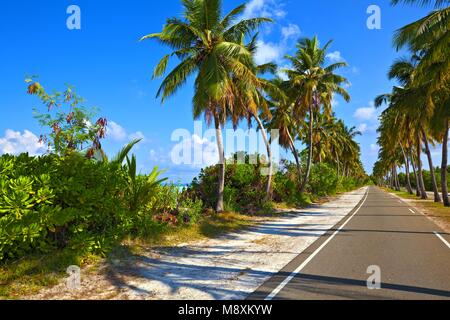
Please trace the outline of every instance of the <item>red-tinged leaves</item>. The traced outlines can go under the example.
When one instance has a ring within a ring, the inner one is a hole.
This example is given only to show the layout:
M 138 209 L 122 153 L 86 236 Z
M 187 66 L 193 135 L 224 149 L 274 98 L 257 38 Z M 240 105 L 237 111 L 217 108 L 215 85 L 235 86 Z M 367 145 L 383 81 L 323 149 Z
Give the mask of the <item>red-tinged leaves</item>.
M 28 87 L 27 93 L 33 95 L 38 94 L 41 88 L 41 87 L 39 83 L 35 82 L 35 83 L 30 84 Z
M 86 158 L 91 159 L 93 158 L 95 150 L 93 149 L 95 148 L 90 148 L 87 152 L 86 154 Z

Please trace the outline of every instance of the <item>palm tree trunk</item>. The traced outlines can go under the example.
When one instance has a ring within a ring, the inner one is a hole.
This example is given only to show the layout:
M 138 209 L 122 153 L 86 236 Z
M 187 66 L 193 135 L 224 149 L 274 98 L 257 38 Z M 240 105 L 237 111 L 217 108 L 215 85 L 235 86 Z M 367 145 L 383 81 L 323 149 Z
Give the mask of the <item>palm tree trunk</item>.
M 401 149 L 404 157 L 405 163 L 406 178 L 406 182 L 407 192 L 412 195 L 413 193 L 410 178 L 410 167 L 409 160 L 407 156 L 404 148 L 402 144 L 400 142 Z
M 401 191 L 401 188 L 398 174 L 397 169 L 397 164 L 394 164 L 394 169 L 395 183 L 395 187 L 396 191 Z
M 261 132 L 264 142 L 266 146 L 268 159 L 269 166 L 268 179 L 266 191 L 266 197 L 265 201 L 270 201 L 272 197 L 272 187 L 273 167 L 272 150 L 268 138 L 266 131 L 261 120 L 257 114 L 253 115 L 257 122 Z
M 340 163 L 339 154 L 336 150 L 336 155 L 337 171 L 337 177 L 339 180 L 340 176 Z
M 306 172 L 305 176 L 300 188 L 300 193 L 304 193 L 307 183 L 308 183 L 311 171 L 313 152 L 313 132 L 314 118 L 314 114 L 312 106 L 311 106 L 309 111 L 310 113 L 309 134 L 309 151 Z
M 393 173 L 393 169 L 391 166 L 390 179 L 390 188 L 393 189 L 394 189 L 394 181 L 393 177 L 394 177 Z
M 416 182 L 416 196 L 419 197 L 421 196 L 420 189 L 420 183 L 418 173 L 417 175 L 416 164 L 413 155 L 412 151 L 410 149 L 409 153 L 414 174 Z
M 428 199 L 428 197 L 425 188 L 423 177 L 423 173 L 421 155 L 422 151 L 422 138 L 420 137 L 420 133 L 418 133 L 417 136 L 418 137 L 417 142 L 417 164 L 419 180 L 419 185 L 421 197 L 424 200 Z
M 216 133 L 217 143 L 219 155 L 219 163 L 218 168 L 219 166 L 218 183 L 218 196 L 216 210 L 217 213 L 221 213 L 224 212 L 224 200 L 225 178 L 225 155 L 223 141 L 222 130 L 220 120 L 218 115 L 215 115 L 214 117 Z
M 431 152 L 427 136 L 425 131 L 423 128 L 421 129 L 423 137 L 429 164 L 431 177 L 433 187 L 434 195 L 434 201 L 437 203 L 441 202 L 441 198 L 439 192 L 436 179 L 435 170 L 433 163 Z
M 449 127 L 449 122 L 447 118 L 446 121 L 446 127 L 443 139 L 442 152 L 441 176 L 441 185 L 444 205 L 447 207 L 450 207 L 450 202 L 448 194 L 447 172 L 448 162 L 448 149 Z
M 297 168 L 298 174 L 298 178 L 300 182 L 301 176 L 302 174 L 300 162 L 298 155 L 297 149 L 296 149 L 294 141 L 291 136 L 289 132 L 288 134 L 290 142 L 290 146 L 292 153 L 293 153 Z

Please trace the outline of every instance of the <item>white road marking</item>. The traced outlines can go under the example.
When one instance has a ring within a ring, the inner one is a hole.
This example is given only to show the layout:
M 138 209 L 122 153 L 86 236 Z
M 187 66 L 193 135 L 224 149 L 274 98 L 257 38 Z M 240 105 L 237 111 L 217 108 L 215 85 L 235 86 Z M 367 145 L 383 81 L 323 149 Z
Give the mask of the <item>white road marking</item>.
M 414 214 L 416 214 L 414 213 L 416 212 L 411 209 L 409 209 L 410 212 Z
M 443 238 L 438 232 L 434 232 L 434 234 L 447 246 L 450 250 L 450 243 Z
M 366 192 L 365 197 L 363 201 L 354 213 L 343 223 L 341 227 L 332 234 L 315 252 L 311 255 L 288 277 L 264 300 L 266 301 L 270 301 L 274 299 L 284 288 L 287 285 L 307 266 L 310 261 L 322 251 L 325 247 L 353 218 L 359 211 L 365 203 L 368 197 L 369 193 L 369 188 Z

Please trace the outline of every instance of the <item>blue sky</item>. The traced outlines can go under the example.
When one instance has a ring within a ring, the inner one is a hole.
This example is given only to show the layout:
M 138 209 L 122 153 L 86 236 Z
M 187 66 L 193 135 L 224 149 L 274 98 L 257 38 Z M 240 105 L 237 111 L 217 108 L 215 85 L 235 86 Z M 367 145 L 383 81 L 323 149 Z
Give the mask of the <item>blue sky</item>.
M 191 107 L 192 82 L 188 83 L 176 96 L 163 105 L 154 97 L 160 81 L 151 79 L 152 70 L 167 50 L 155 42 L 138 42 L 141 36 L 161 30 L 166 18 L 181 15 L 181 6 L 179 0 L 152 1 L 136 0 L 111 2 L 103 0 L 41 1 L 16 0 L 3 3 L 0 13 L 0 31 L 2 42 L 0 53 L 0 106 L 3 115 L 0 119 L 0 153 L 28 151 L 35 154 L 42 151 L 35 138 L 43 132 L 32 115 L 32 107 L 40 107 L 36 98 L 27 96 L 24 81 L 25 75 L 39 75 L 39 81 L 48 89 L 64 90 L 64 83 L 70 83 L 87 101 L 87 106 L 97 106 L 101 115 L 110 120 L 109 136 L 105 144 L 107 152 L 112 154 L 133 137 L 145 137 L 136 152 L 142 172 L 149 171 L 155 165 L 168 170 L 166 174 L 174 181 L 189 182 L 199 171 L 198 167 L 172 164 L 169 154 L 176 143 L 170 140 L 174 129 L 183 128 L 192 131 L 194 126 Z M 392 46 L 392 34 L 398 28 L 423 16 L 432 9 L 406 6 L 391 7 L 388 0 L 345 0 L 339 1 L 323 0 L 309 1 L 287 0 L 251 0 L 245 16 L 264 15 L 275 19 L 276 23 L 261 29 L 258 58 L 261 62 L 273 60 L 284 66 L 284 54 L 292 53 L 297 38 L 317 35 L 323 44 L 330 39 L 334 40 L 328 61 L 338 58 L 346 61 L 350 66 L 341 72 L 352 84 L 349 90 L 353 100 L 348 104 L 338 98 L 335 103 L 335 113 L 349 125 L 359 127 L 365 133 L 358 140 L 361 144 L 364 165 L 369 174 L 377 157 L 376 132 L 378 111 L 374 110 L 372 103 L 375 96 L 389 91 L 393 84 L 387 80 L 386 73 L 393 60 L 400 55 Z M 69 30 L 66 26 L 66 9 L 73 3 L 81 8 L 81 30 Z M 382 30 L 370 30 L 366 27 L 367 7 L 374 4 L 381 8 Z M 243 2 L 240 0 L 224 0 L 224 8 L 228 11 Z

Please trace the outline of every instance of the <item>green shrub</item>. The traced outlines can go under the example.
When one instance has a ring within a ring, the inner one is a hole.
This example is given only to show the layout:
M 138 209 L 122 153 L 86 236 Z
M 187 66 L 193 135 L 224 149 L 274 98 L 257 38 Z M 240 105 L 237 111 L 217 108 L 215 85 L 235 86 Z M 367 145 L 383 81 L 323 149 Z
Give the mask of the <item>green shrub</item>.
M 202 215 L 203 209 L 203 202 L 199 199 L 195 199 L 187 198 L 179 202 L 179 214 L 181 218 L 182 218 L 180 222 L 182 222 L 185 224 L 196 224 L 200 219 Z
M 319 164 L 313 165 L 309 182 L 309 187 L 312 193 L 319 196 L 323 196 L 332 195 L 336 193 L 338 184 L 338 179 L 336 171 L 328 164 L 323 163 Z
M 65 156 L 49 155 L 41 157 L 29 157 L 26 153 L 16 157 L 8 155 L 0 156 L 0 261 L 9 258 L 18 258 L 29 253 L 48 252 L 57 248 L 65 248 L 82 253 L 104 254 L 126 234 L 139 228 L 145 228 L 155 212 L 175 209 L 177 205 L 177 195 L 171 187 L 162 187 L 157 179 L 160 173 L 156 169 L 148 176 L 134 176 L 129 173 L 131 161 L 125 167 L 107 162 L 90 160 L 78 153 L 70 153 Z
M 250 156 L 245 155 L 246 162 L 243 165 L 237 162 L 235 157 L 227 161 L 225 179 L 224 199 L 226 211 L 254 213 L 264 206 L 265 188 L 268 178 L 261 175 L 262 165 L 258 160 L 256 164 L 249 164 Z M 201 199 L 206 208 L 214 208 L 217 200 L 218 170 L 218 166 L 212 166 L 202 170 L 198 178 L 194 179 L 191 188 L 192 193 L 195 198 Z
M 0 158 L 1 184 L 0 209 L 0 258 L 16 258 L 30 252 L 46 252 L 55 248 L 70 248 L 76 250 L 84 250 L 101 254 L 108 240 L 114 241 L 125 231 L 130 218 L 124 203 L 125 176 L 121 169 L 114 168 L 107 163 L 89 160 L 77 153 L 73 153 L 63 157 L 52 155 L 36 158 L 23 155 L 16 157 L 4 155 Z

